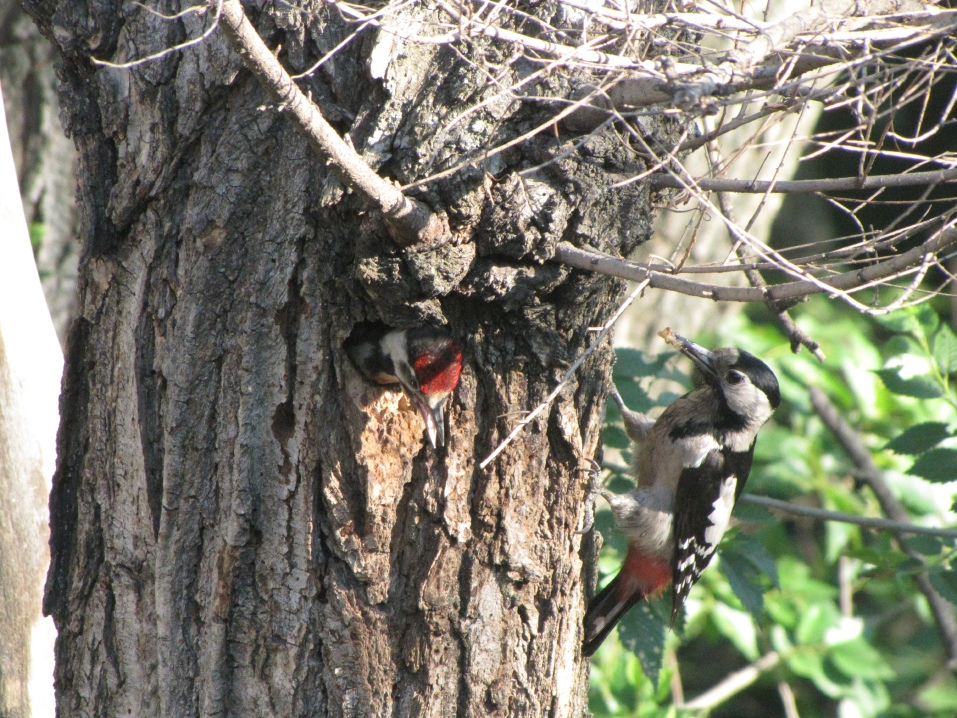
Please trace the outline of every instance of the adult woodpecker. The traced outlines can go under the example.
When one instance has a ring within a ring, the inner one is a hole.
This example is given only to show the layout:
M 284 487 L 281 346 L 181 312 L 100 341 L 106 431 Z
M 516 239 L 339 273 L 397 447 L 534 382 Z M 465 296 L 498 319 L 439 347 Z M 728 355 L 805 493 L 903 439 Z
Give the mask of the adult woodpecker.
M 444 407 L 449 396 L 458 384 L 462 365 L 462 351 L 446 328 L 427 326 L 398 330 L 379 323 L 362 323 L 357 326 L 343 346 L 350 359 L 368 380 L 381 384 L 401 384 L 424 419 L 429 440 L 434 449 L 445 444 Z
M 729 523 L 734 506 L 742 491 L 750 471 L 757 433 L 781 401 L 777 377 L 766 364 L 748 352 L 730 346 L 710 351 L 665 329 L 661 336 L 695 363 L 694 390 L 674 401 L 656 421 L 626 408 L 617 392 L 612 393 L 622 412 L 628 435 L 634 440 L 632 469 L 638 487 L 620 496 L 606 490 L 598 483 L 593 489 L 607 499 L 614 513 L 616 527 L 627 538 L 628 550 L 620 573 L 590 601 L 584 620 L 583 656 L 591 656 L 628 609 L 645 597 L 657 597 L 672 584 L 672 624 L 691 589 L 709 563 Z

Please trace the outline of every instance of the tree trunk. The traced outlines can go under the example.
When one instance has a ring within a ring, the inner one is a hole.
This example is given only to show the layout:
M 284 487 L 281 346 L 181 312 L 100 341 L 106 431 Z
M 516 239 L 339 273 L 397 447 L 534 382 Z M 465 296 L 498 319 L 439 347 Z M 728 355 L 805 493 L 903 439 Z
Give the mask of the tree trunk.
M 189 15 L 173 23 L 130 4 L 69 1 L 56 8 L 26 0 L 26 6 L 62 53 L 60 98 L 68 131 L 79 149 L 80 305 L 68 342 L 56 473 L 51 501 L 52 561 L 44 603 L 58 627 L 56 683 L 59 715 L 508 716 L 580 716 L 586 713 L 587 665 L 580 659 L 580 624 L 596 547 L 580 534 L 585 462 L 597 449 L 612 355 L 606 346 L 587 361 L 550 409 L 484 470 L 477 465 L 508 434 L 517 416 L 536 407 L 621 298 L 621 282 L 570 272 L 546 261 L 561 238 L 625 254 L 650 233 L 650 193 L 640 185 L 610 188 L 643 166 L 620 138 L 567 138 L 544 132 L 484 162 L 485 150 L 538 126 L 554 109 L 502 94 L 478 63 L 486 62 L 506 85 L 541 67 L 484 39 L 452 47 L 406 43 L 386 33 L 361 35 L 300 84 L 378 172 L 404 184 L 469 159 L 473 164 L 410 193 L 448 215 L 457 242 L 399 250 L 380 220 L 344 189 L 239 63 L 218 31 L 200 44 L 128 70 L 93 66 L 90 57 L 118 62 L 144 57 L 200 34 L 211 19 Z M 370 318 L 401 326 L 445 320 L 466 351 L 463 378 L 449 406 L 450 441 L 442 451 L 428 449 L 419 417 L 401 392 L 366 384 L 340 348 L 355 323 Z M 307 13 L 284 4 L 250 18 L 290 72 L 303 72 L 356 29 L 325 3 L 313 2 Z M 532 95 L 565 95 L 568 79 L 559 73 L 533 86 Z M 405 21 L 427 29 L 431 3 L 405 8 Z
M 59 124 L 53 49 L 15 0 L 0 0 L 0 79 L 3 83 L 7 121 L 26 221 L 39 235 L 39 247 L 36 253 L 36 261 L 49 311 L 61 342 L 65 341 L 75 304 L 77 255 L 73 198 L 75 183 L 75 150 Z
M 44 578 L 49 563 L 46 500 L 55 459 L 54 447 L 57 422 L 57 397 L 63 359 L 40 286 L 23 211 L 4 113 L 4 99 L 0 92 L 0 718 L 23 718 L 52 714 L 53 626 L 40 612 Z

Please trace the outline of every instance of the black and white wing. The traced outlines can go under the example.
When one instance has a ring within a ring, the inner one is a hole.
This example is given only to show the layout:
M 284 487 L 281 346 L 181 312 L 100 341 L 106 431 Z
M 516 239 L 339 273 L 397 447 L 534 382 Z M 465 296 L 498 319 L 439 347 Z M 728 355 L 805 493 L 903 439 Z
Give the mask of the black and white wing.
M 679 480 L 675 501 L 674 531 L 675 550 L 673 560 L 673 599 L 672 624 L 691 589 L 711 560 L 728 526 L 733 509 L 750 472 L 753 455 L 753 444 L 746 452 L 734 452 L 728 449 L 712 449 L 699 466 L 684 469 Z

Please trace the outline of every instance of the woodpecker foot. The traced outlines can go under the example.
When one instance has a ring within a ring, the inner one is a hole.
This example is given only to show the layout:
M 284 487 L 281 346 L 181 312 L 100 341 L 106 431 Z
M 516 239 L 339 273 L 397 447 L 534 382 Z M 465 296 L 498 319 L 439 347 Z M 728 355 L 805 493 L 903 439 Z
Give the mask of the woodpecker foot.
M 626 406 L 616 387 L 612 385 L 610 392 L 612 398 L 618 406 L 620 412 L 625 426 L 626 433 L 634 442 L 642 442 L 655 424 L 655 420 L 648 417 L 644 414 L 633 411 Z
M 585 534 L 592 530 L 594 523 L 594 518 L 595 506 L 598 496 L 603 495 L 607 492 L 601 480 L 601 467 L 599 463 L 593 459 L 587 459 L 591 465 L 589 469 L 582 469 L 588 472 L 589 476 L 589 487 L 584 500 L 584 513 L 582 529 L 577 532 L 579 534 Z

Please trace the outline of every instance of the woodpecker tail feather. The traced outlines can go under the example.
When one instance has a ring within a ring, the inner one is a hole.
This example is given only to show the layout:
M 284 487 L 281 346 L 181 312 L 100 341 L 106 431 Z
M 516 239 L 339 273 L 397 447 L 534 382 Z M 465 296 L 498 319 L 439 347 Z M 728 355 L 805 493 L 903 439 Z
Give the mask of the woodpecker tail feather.
M 624 614 L 634 605 L 646 596 L 641 590 L 634 590 L 627 595 L 622 596 L 622 590 L 623 572 L 618 574 L 615 578 L 590 601 L 583 622 L 583 640 L 582 655 L 587 657 L 593 655 Z

